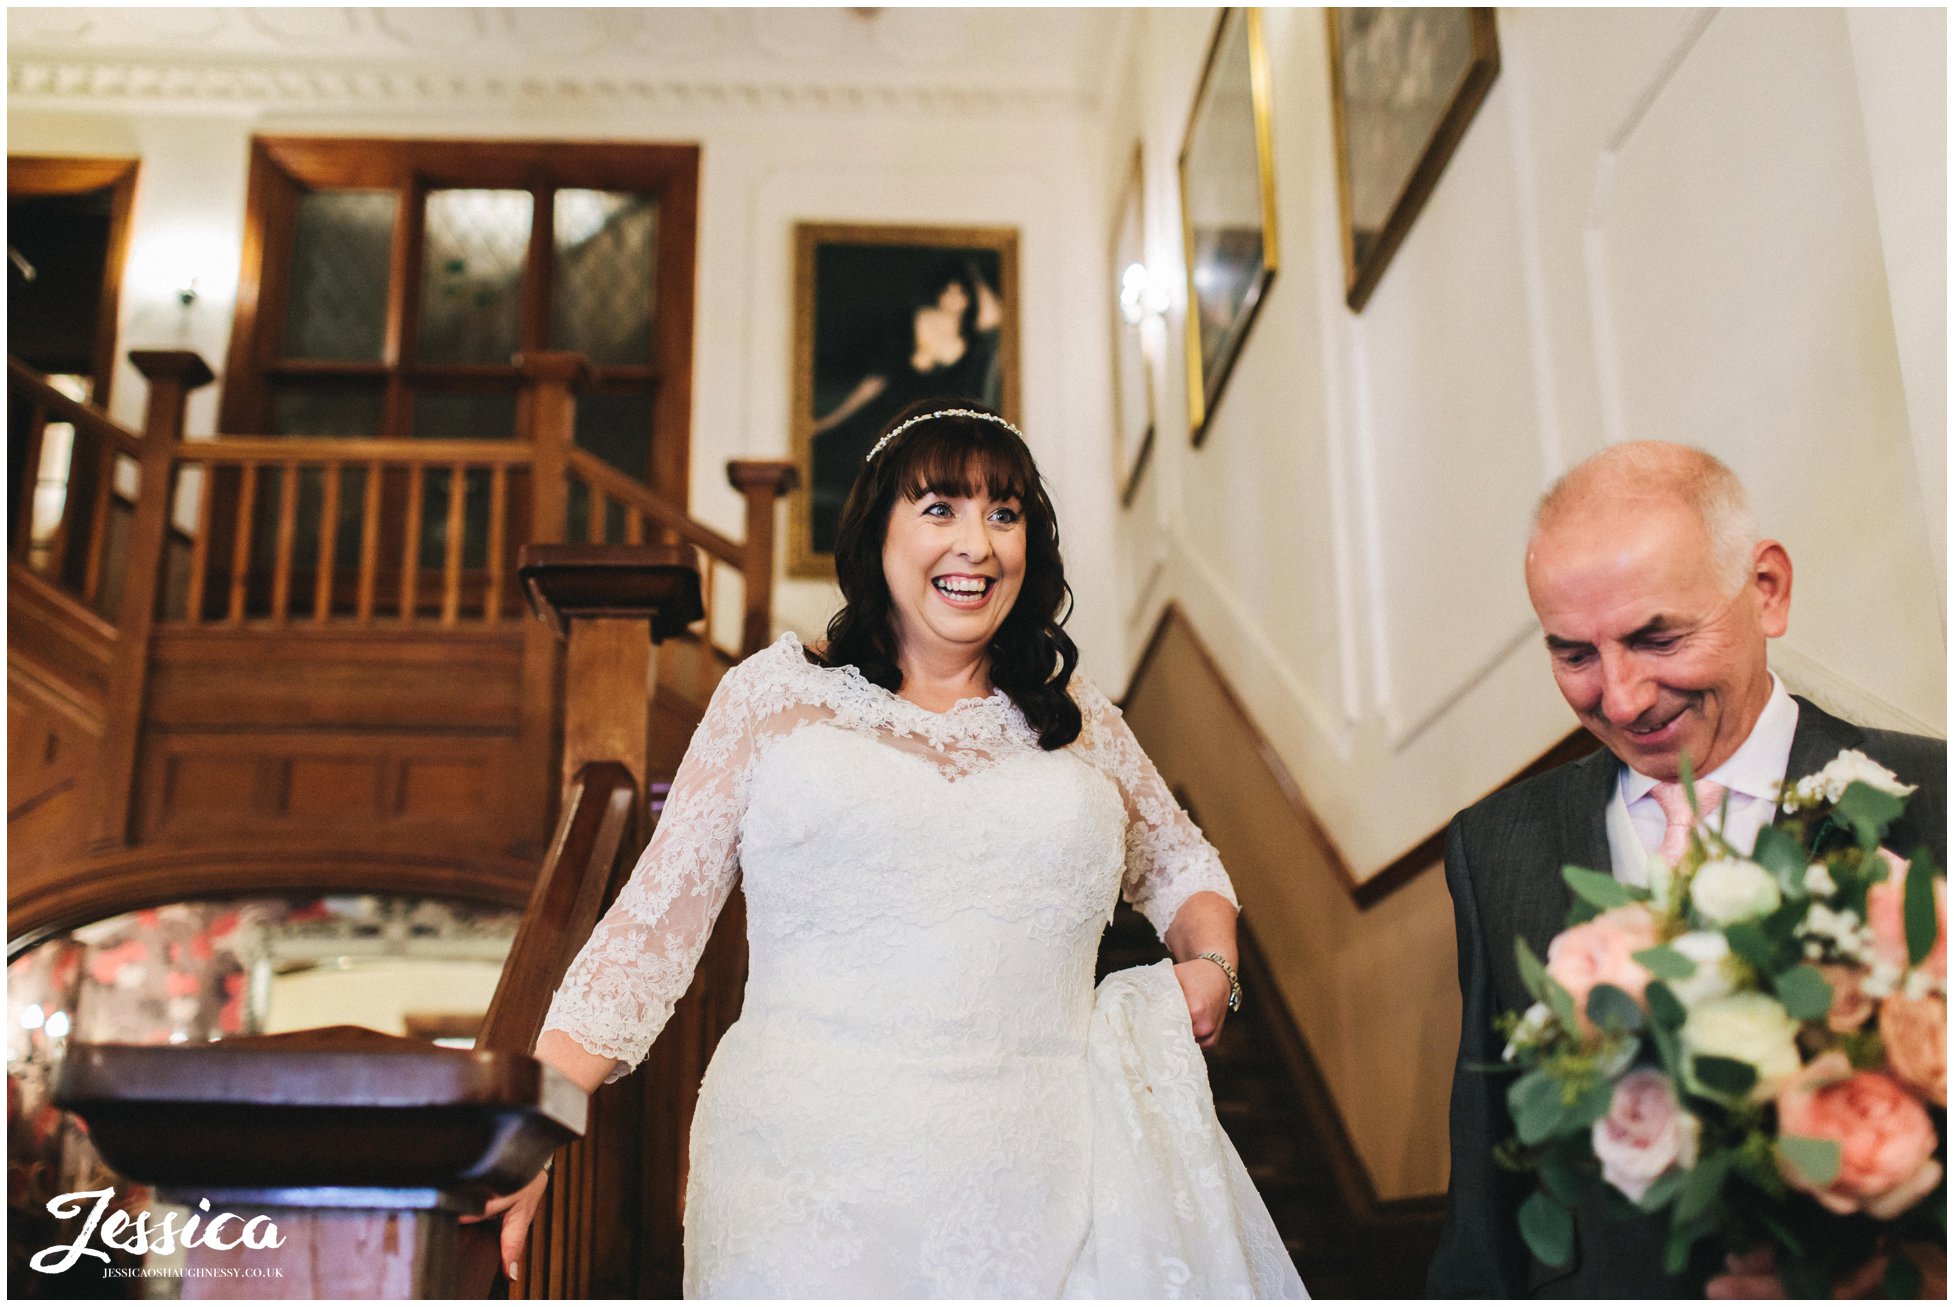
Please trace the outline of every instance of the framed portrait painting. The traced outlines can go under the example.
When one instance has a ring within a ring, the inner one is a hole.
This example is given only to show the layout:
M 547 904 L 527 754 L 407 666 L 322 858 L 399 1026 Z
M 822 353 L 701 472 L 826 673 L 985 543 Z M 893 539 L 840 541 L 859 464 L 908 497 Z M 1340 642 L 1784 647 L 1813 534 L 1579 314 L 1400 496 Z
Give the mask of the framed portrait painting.
M 795 314 L 792 388 L 792 446 L 802 484 L 790 497 L 789 575 L 806 578 L 832 577 L 834 544 L 841 510 L 870 449 L 891 417 L 916 400 L 978 401 L 1017 421 L 1017 233 L 1015 229 L 802 223 L 795 228 Z
M 1498 72 L 1500 63 L 1492 8 L 1347 8 L 1327 10 L 1348 307 L 1361 311 L 1422 208 Z
M 1110 248 L 1111 285 L 1115 292 L 1112 318 L 1114 373 L 1114 477 L 1123 504 L 1130 504 L 1155 438 L 1153 354 L 1146 334 L 1150 314 L 1154 312 L 1151 283 L 1145 259 L 1144 186 L 1143 149 L 1136 143 L 1129 172 L 1120 197 Z
M 1270 128 L 1270 79 L 1259 10 L 1227 9 L 1222 12 L 1198 89 L 1179 161 L 1184 253 L 1188 282 L 1186 321 L 1190 437 L 1197 446 L 1204 440 L 1209 420 L 1277 268 L 1276 221 Z

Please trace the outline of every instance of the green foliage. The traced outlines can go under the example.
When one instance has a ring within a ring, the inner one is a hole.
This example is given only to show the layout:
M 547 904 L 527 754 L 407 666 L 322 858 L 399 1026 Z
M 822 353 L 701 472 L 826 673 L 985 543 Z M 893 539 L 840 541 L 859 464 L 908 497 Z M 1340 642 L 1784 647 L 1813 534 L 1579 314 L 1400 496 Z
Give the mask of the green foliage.
M 1656 977 L 1663 980 L 1687 980 L 1696 974 L 1697 964 L 1676 949 L 1665 945 L 1661 945 L 1637 951 L 1632 955 L 1633 959 Z
M 1645 1214 L 1659 1211 L 1676 1196 L 1689 1175 L 1688 1171 L 1673 1169 L 1656 1178 L 1637 1205 Z
M 1800 965 L 1778 975 L 1773 982 L 1777 997 L 1791 1017 L 1800 1021 L 1816 1021 L 1826 1017 L 1833 1000 L 1833 987 L 1814 966 Z
M 1628 993 L 1616 986 L 1608 984 L 1597 984 L 1590 990 L 1587 1005 L 1588 1019 L 1601 1030 L 1629 1033 L 1639 1032 L 1643 1026 L 1643 1014 L 1640 1006 Z
M 1558 1202 L 1569 1209 L 1579 1205 L 1586 1185 L 1585 1178 L 1570 1154 L 1563 1152 L 1554 1152 L 1541 1156 L 1537 1170 L 1542 1187 Z
M 1697 1083 L 1714 1094 L 1734 1099 L 1747 1095 L 1756 1083 L 1758 1073 L 1750 1064 L 1734 1059 L 1716 1056 L 1697 1056 L 1692 1059 L 1693 1076 Z
M 1777 1152 L 1802 1182 L 1814 1188 L 1823 1188 L 1837 1181 L 1841 1163 L 1841 1149 L 1837 1141 L 1802 1137 L 1786 1134 L 1777 1140 Z
M 1859 847 L 1866 850 L 1876 849 L 1886 830 L 1904 812 L 1904 799 L 1856 780 L 1848 786 L 1833 809 L 1833 819 L 1851 827 Z
M 1535 1192 L 1520 1206 L 1518 1220 L 1522 1235 L 1533 1255 L 1546 1265 L 1558 1267 L 1568 1262 L 1572 1249 L 1573 1226 L 1570 1211 L 1545 1193 Z
M 1727 1153 L 1713 1153 L 1703 1158 L 1689 1173 L 1678 1193 L 1674 1220 L 1677 1228 L 1689 1225 L 1706 1215 L 1718 1198 L 1731 1163 L 1731 1156 Z
M 1610 876 L 1569 864 L 1562 868 L 1562 877 L 1579 899 L 1583 900 L 1602 910 L 1606 910 L 1646 900 L 1646 892 L 1632 889 Z
M 1519 1140 L 1524 1145 L 1537 1145 L 1557 1133 L 1561 1127 L 1564 1108 L 1561 1086 L 1543 1069 L 1538 1068 L 1520 1077 L 1508 1088 L 1507 1103 Z
M 1885 1055 L 1883 1040 L 1877 1029 L 1847 1033 L 1839 1038 L 1838 1046 L 1847 1056 L 1855 1070 L 1879 1070 L 1884 1067 Z
M 1680 1029 L 1687 1016 L 1686 1010 L 1668 986 L 1658 981 L 1646 986 L 1645 995 L 1655 1027 L 1671 1031 Z
M 1514 942 L 1515 956 L 1522 980 L 1529 994 L 1535 1001 L 1545 1002 L 1544 982 L 1546 978 L 1543 964 L 1523 937 L 1516 936 Z
M 1542 980 L 1543 998 L 1563 1030 L 1572 1034 L 1580 1029 L 1572 996 L 1561 984 L 1543 973 Z
M 1903 905 L 1905 930 L 1910 966 L 1919 966 L 1932 950 L 1939 936 L 1937 910 L 1934 891 L 1935 873 L 1930 857 L 1923 851 L 1916 854 L 1911 862 L 1904 889 Z
M 1772 872 L 1787 897 L 1806 897 L 1803 881 L 1810 860 L 1803 845 L 1790 831 L 1776 825 L 1766 825 L 1760 830 L 1753 850 L 1752 859 Z
M 1757 921 L 1739 921 L 1726 928 L 1724 933 L 1732 952 L 1766 977 L 1777 971 L 1778 949 L 1763 927 Z

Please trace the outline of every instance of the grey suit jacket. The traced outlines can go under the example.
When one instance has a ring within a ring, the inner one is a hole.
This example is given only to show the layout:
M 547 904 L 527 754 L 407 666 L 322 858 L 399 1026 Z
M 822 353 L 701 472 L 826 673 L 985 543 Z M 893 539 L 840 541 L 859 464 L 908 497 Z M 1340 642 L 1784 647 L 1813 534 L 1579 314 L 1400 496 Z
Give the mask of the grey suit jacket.
M 1481 1068 L 1498 1063 L 1501 1047 L 1490 1023 L 1500 1012 L 1524 1009 L 1530 1002 L 1514 958 L 1513 939 L 1524 936 L 1539 956 L 1564 924 L 1573 898 L 1559 873 L 1565 863 L 1606 871 L 1611 865 L 1604 814 L 1619 772 L 1615 756 L 1601 751 L 1498 792 L 1456 816 L 1446 833 L 1446 876 L 1454 907 L 1464 1017 L 1450 1107 L 1451 1176 L 1446 1227 L 1427 1276 L 1432 1297 L 1698 1297 L 1710 1266 L 1699 1265 L 1680 1278 L 1662 1273 L 1663 1225 L 1655 1219 L 1616 1221 L 1577 1211 L 1574 1256 L 1565 1267 L 1549 1268 L 1531 1258 L 1517 1232 L 1516 1209 L 1531 1188 L 1530 1179 L 1505 1172 L 1493 1161 L 1492 1148 L 1513 1133 L 1504 1102 L 1510 1076 Z M 1919 788 L 1886 844 L 1906 855 L 1925 845 L 1946 866 L 1946 741 L 1857 727 L 1799 699 L 1799 718 L 1787 769 L 1792 778 L 1815 772 L 1844 748 L 1859 748 Z

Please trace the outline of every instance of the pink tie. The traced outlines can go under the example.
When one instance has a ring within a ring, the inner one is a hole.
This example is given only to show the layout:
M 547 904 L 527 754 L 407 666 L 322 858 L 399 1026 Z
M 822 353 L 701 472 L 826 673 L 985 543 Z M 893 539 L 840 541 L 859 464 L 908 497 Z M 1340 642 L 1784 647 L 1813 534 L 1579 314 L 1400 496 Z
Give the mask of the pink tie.
M 1649 791 L 1665 816 L 1667 824 L 1658 852 L 1672 867 L 1680 862 L 1687 848 L 1690 829 L 1698 814 L 1691 812 L 1687 796 L 1679 782 L 1659 782 Z M 1726 795 L 1726 787 L 1715 782 L 1696 781 L 1695 791 L 1701 813 L 1714 813 Z

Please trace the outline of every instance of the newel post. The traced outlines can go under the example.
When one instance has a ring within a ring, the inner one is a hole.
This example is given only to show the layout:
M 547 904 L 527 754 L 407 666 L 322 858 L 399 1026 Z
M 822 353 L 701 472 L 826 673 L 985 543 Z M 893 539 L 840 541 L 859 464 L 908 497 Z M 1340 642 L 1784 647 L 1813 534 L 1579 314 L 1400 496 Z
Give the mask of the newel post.
M 775 460 L 731 460 L 727 466 L 728 480 L 745 498 L 745 547 L 743 563 L 744 612 L 742 634 L 742 656 L 750 655 L 767 646 L 772 639 L 770 616 L 775 550 L 775 502 L 798 485 L 799 475 L 794 463 Z
M 577 395 L 589 378 L 588 362 L 575 352 L 551 351 L 516 355 L 515 362 L 523 378 L 521 433 L 531 446 L 530 520 L 526 543 L 559 543 L 566 539 L 568 523 L 568 457 L 574 442 Z M 560 791 L 551 763 L 557 745 L 561 708 L 558 695 L 563 643 L 547 627 L 530 622 L 524 632 L 519 735 L 524 774 L 520 801 L 530 809 L 522 825 L 542 839 L 550 828 Z
M 127 567 L 116 620 L 117 634 L 109 680 L 106 729 L 91 819 L 90 845 L 100 851 L 130 844 L 135 820 L 135 785 L 148 665 L 169 525 L 174 447 L 182 439 L 188 394 L 214 380 L 212 370 L 196 352 L 188 350 L 133 350 L 129 359 L 148 382 L 149 392 L 139 460 L 140 483 L 131 530 Z

